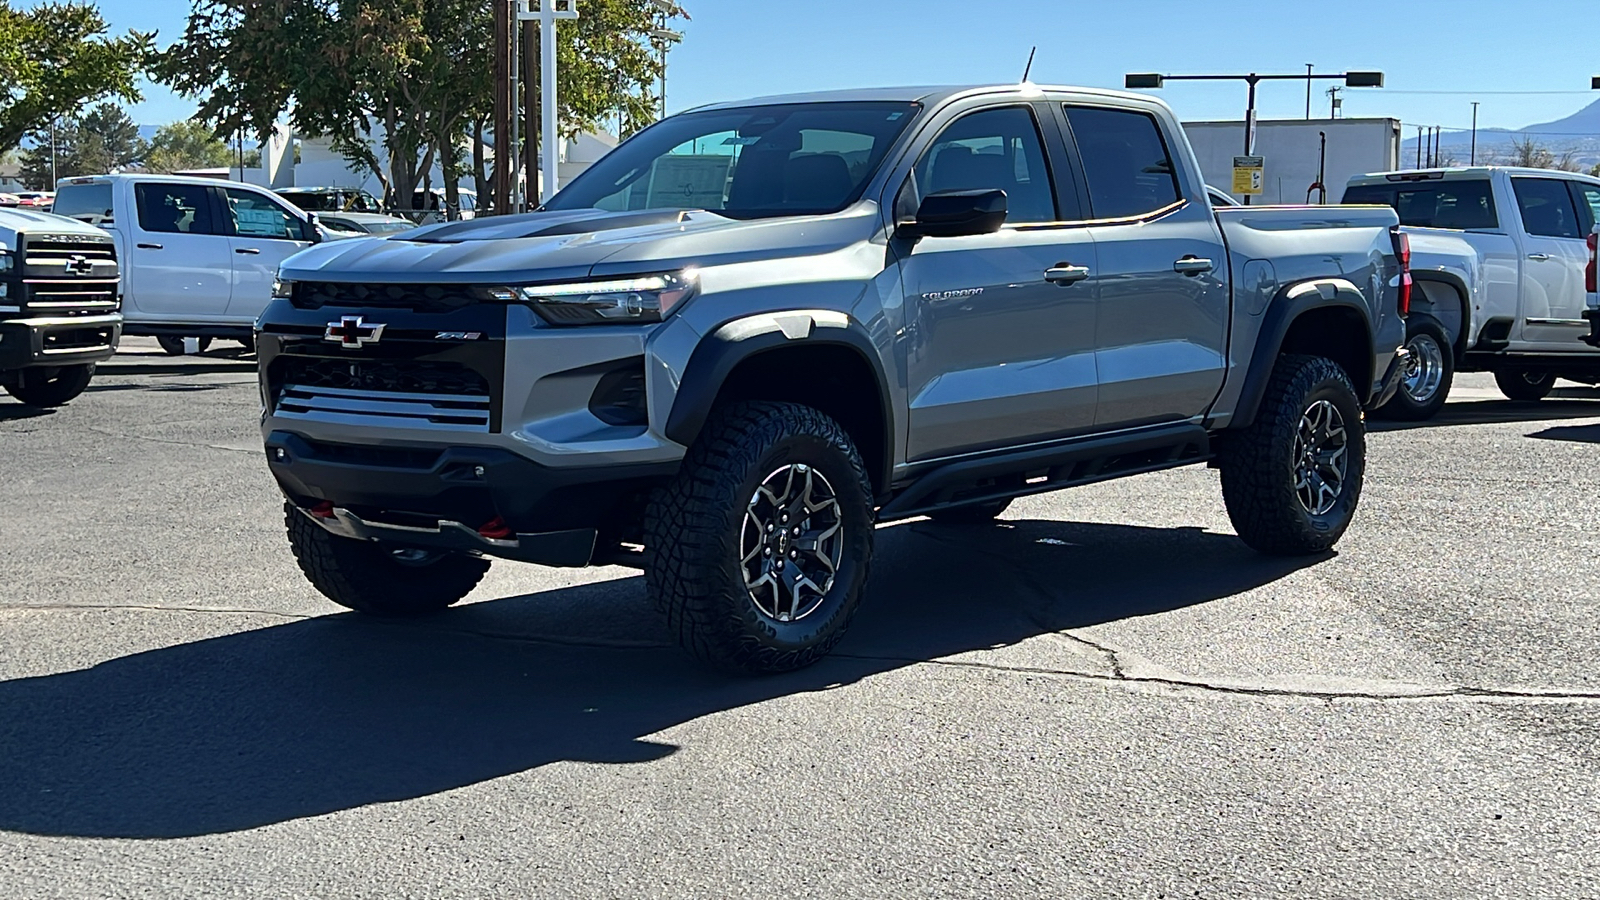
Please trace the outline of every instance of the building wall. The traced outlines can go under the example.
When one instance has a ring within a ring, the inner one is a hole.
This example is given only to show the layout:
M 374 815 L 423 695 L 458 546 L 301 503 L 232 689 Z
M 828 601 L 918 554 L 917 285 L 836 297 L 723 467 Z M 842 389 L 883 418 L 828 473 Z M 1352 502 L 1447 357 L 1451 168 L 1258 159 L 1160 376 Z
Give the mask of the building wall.
M 1399 168 L 1400 124 L 1395 118 L 1368 119 L 1259 120 L 1254 154 L 1264 157 L 1264 193 L 1251 202 L 1301 204 L 1307 202 L 1307 191 L 1319 176 L 1320 132 L 1328 135 L 1325 180 L 1328 203 L 1338 203 L 1347 180 L 1355 175 Z M 1227 192 L 1231 190 L 1233 157 L 1244 154 L 1244 127 L 1242 122 L 1192 122 L 1183 124 L 1208 184 Z

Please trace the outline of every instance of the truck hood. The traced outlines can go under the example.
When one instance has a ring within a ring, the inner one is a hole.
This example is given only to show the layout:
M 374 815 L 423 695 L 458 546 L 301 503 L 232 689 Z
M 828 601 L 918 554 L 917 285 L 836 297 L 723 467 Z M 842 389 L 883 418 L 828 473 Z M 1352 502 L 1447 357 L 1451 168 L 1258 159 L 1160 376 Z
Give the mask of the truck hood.
M 289 279 L 346 282 L 427 283 L 526 283 L 651 272 L 821 254 L 867 239 L 881 224 L 876 203 L 865 201 L 835 215 L 739 220 L 704 211 L 636 211 L 568 210 L 482 218 L 427 227 L 380 239 L 332 242 L 316 245 L 285 260 L 280 271 Z
M 0 209 L 0 249 L 16 249 L 18 234 L 44 234 L 57 235 L 107 237 L 107 232 L 97 227 L 67 217 L 17 208 Z

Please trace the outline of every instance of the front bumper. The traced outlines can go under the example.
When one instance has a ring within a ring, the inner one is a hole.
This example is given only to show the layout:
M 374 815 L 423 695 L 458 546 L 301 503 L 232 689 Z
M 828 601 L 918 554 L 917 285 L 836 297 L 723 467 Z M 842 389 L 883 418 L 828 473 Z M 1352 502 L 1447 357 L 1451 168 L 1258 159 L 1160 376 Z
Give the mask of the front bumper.
M 63 317 L 40 317 L 0 320 L 0 372 L 33 367 L 78 365 L 99 362 L 110 358 L 115 354 L 122 331 L 122 316 L 118 314 L 91 316 Z
M 1397 392 L 1403 380 L 1407 365 L 1410 359 L 1410 351 L 1403 347 L 1398 350 L 1371 401 L 1366 408 L 1370 410 L 1377 410 L 1389 402 Z
M 676 473 L 678 463 L 559 468 L 544 466 L 517 454 L 493 447 L 432 444 L 338 444 L 279 429 L 265 439 L 269 467 L 286 496 L 303 511 L 320 506 L 324 515 L 314 517 L 324 528 L 347 537 L 442 549 L 463 550 L 548 565 L 581 566 L 591 562 L 600 536 L 609 544 L 623 540 L 647 493 Z M 481 536 L 478 530 L 498 520 L 504 523 L 511 536 L 497 540 Z

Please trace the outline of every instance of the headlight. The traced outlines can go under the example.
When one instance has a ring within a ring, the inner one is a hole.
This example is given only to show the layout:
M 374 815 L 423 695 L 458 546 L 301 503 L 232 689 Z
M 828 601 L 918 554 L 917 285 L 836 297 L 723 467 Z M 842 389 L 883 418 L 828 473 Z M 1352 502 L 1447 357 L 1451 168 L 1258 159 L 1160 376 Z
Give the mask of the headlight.
M 292 299 L 294 282 L 275 275 L 272 291 L 272 297 L 275 299 Z
M 693 295 L 698 285 L 697 274 L 692 270 L 677 273 L 560 284 L 485 288 L 487 297 L 504 302 L 522 302 L 531 306 L 551 325 L 620 324 L 642 324 L 658 322 Z

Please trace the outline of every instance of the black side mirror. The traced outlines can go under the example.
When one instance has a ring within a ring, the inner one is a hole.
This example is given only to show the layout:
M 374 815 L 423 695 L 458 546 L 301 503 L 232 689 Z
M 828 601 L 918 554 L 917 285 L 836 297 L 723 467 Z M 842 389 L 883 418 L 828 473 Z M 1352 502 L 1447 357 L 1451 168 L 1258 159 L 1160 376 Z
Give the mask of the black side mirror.
M 908 237 L 956 237 L 994 233 L 1004 225 L 1008 212 L 1008 201 L 1005 191 L 998 189 L 981 190 L 944 191 L 931 194 L 922 200 L 914 221 L 900 225 L 899 234 Z
M 323 241 L 323 237 L 319 220 L 318 214 L 314 212 L 308 212 L 306 223 L 307 238 L 309 242 L 315 244 Z

